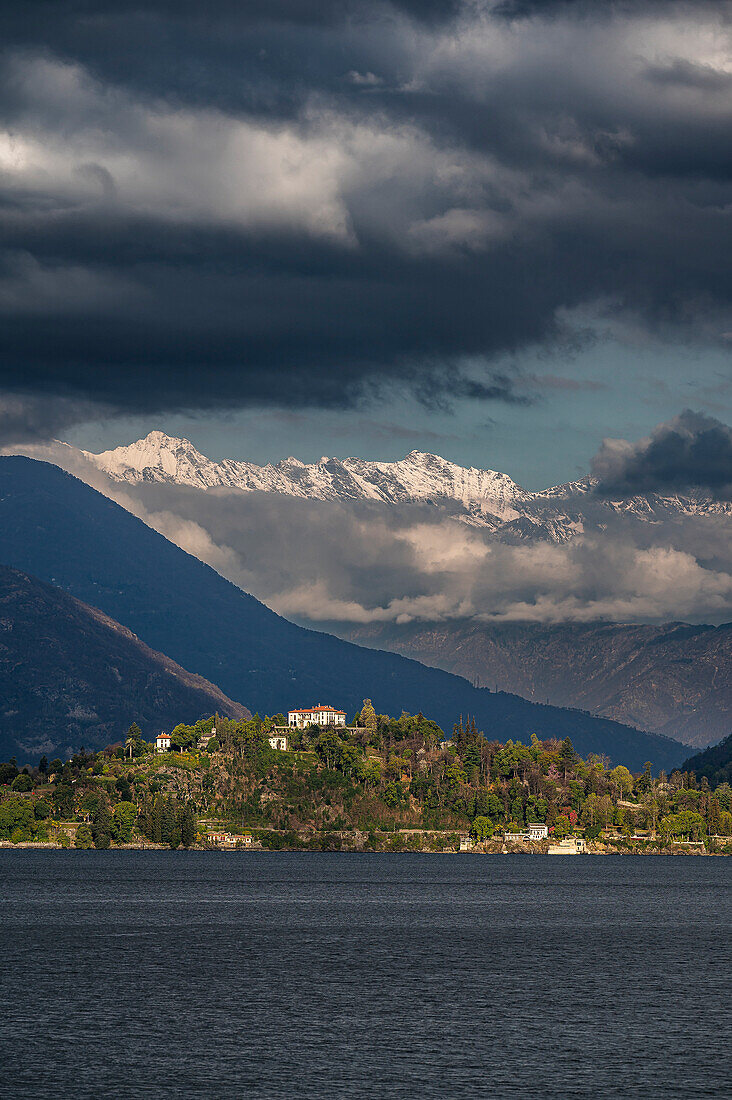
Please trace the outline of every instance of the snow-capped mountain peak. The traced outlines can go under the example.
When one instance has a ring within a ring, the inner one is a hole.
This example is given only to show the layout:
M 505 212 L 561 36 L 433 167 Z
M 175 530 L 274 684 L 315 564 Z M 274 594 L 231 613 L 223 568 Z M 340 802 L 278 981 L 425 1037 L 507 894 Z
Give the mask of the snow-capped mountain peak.
M 504 519 L 517 516 L 516 502 L 526 502 L 533 496 L 516 485 L 508 475 L 494 471 L 462 467 L 437 455 L 414 450 L 397 462 L 369 461 L 353 457 L 342 460 L 325 456 L 315 463 L 307 464 L 291 456 L 273 465 L 259 466 L 253 463 L 226 459 L 216 463 L 200 453 L 188 439 L 171 437 L 160 431 L 152 431 L 142 440 L 98 454 L 84 452 L 85 456 L 117 482 L 162 481 L 204 488 L 225 487 L 246 491 L 265 491 L 323 500 L 368 499 L 394 503 L 446 500 L 454 500 L 466 505 L 477 505 Z
M 429 503 L 446 507 L 451 517 L 472 526 L 487 528 L 503 540 L 567 542 L 591 527 L 601 528 L 611 515 L 622 514 L 647 523 L 672 514 L 696 515 L 722 512 L 732 516 L 732 505 L 691 496 L 662 497 L 654 494 L 621 501 L 605 501 L 595 493 L 596 483 L 589 477 L 534 493 L 524 489 L 503 472 L 459 465 L 438 455 L 414 450 L 398 461 L 373 461 L 353 457 L 341 459 L 325 456 L 310 465 L 292 456 L 275 463 L 262 466 L 244 461 L 224 459 L 216 463 L 199 452 L 191 442 L 155 430 L 139 441 L 98 454 L 83 452 L 86 458 L 117 482 L 160 482 L 206 490 L 222 488 L 243 492 L 262 492 L 323 501 L 373 501 L 391 505 Z
M 196 472 L 210 465 L 209 460 L 199 453 L 189 440 L 171 437 L 160 431 L 152 431 L 146 437 L 127 446 L 123 446 L 96 455 L 83 451 L 86 458 L 92 461 L 115 480 L 133 482 L 141 480 L 161 480 L 187 483 L 196 482 Z

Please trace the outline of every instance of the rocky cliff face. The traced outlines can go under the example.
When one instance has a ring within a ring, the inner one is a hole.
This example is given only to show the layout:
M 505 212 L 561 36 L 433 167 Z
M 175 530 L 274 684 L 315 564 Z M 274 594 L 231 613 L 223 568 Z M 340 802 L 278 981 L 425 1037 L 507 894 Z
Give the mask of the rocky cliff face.
M 95 750 L 122 739 L 134 720 L 148 739 L 182 721 L 192 722 L 216 712 L 235 718 L 249 717 L 247 708 L 225 696 L 217 687 L 145 645 L 129 630 L 98 610 L 53 587 L 6 566 L 0 566 L 0 752 L 3 759 L 14 753 L 22 760 L 34 760 L 42 754 L 70 754 L 82 746 Z
M 216 463 L 200 453 L 190 442 L 155 431 L 135 443 L 99 454 L 84 452 L 85 457 L 114 480 L 131 483 L 146 481 L 171 483 L 202 489 L 225 487 L 247 492 L 266 492 L 316 500 L 356 501 L 370 500 L 397 505 L 428 502 L 452 504 L 451 515 L 467 524 L 488 529 L 503 541 L 520 542 L 543 540 L 561 544 L 588 530 L 600 530 L 609 518 L 621 515 L 640 522 L 657 523 L 673 517 L 720 514 L 732 517 L 732 503 L 709 500 L 701 494 L 662 496 L 654 494 L 617 501 L 606 501 L 593 492 L 595 483 L 589 477 L 534 494 L 517 485 L 507 474 L 487 469 L 465 468 L 432 454 L 414 451 L 398 462 L 369 461 L 356 458 L 339 459 L 323 457 L 318 463 L 306 464 L 292 457 L 266 466 L 226 459 Z

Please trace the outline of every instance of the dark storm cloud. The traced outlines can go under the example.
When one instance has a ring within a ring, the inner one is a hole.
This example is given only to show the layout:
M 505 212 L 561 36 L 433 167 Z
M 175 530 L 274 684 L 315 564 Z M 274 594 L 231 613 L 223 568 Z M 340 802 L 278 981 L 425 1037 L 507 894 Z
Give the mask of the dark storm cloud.
M 728 97 L 729 4 L 506 4 L 371 0 L 198 4 L 155 0 L 150 3 L 27 3 L 2 7 L 0 85 L 0 386 L 19 397 L 30 392 L 96 402 L 127 412 L 253 404 L 348 406 L 391 387 L 408 388 L 428 403 L 465 395 L 480 400 L 525 400 L 525 387 L 494 365 L 499 356 L 536 344 L 572 345 L 572 311 L 605 309 L 659 335 L 708 341 L 729 328 L 732 148 Z
M 14 448 L 17 444 L 42 443 L 80 422 L 108 415 L 114 411 L 93 403 L 56 397 L 17 396 L 0 394 L 0 448 Z
M 599 480 L 599 491 L 605 495 L 623 497 L 650 492 L 673 492 L 698 487 L 721 499 L 732 500 L 732 428 L 716 419 L 690 410 L 686 410 L 671 420 L 658 426 L 649 437 L 633 443 L 622 440 L 606 440 L 593 461 L 592 472 Z

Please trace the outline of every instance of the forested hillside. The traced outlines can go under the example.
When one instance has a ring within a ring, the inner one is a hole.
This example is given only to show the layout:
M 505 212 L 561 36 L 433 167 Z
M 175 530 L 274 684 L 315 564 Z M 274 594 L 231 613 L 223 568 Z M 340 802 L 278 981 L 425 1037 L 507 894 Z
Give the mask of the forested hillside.
M 684 770 L 694 773 L 699 779 L 706 779 L 709 783 L 714 785 L 726 782 L 732 782 L 732 733 L 721 742 L 689 758 L 683 765 Z
M 449 742 L 438 725 L 422 715 L 378 716 L 367 699 L 351 728 L 294 730 L 287 751 L 272 749 L 268 734 L 283 716 L 239 722 L 213 717 L 193 725 L 178 724 L 171 732 L 172 751 L 157 755 L 133 726 L 123 747 L 96 754 L 77 753 L 69 762 L 41 760 L 40 765 L 21 774 L 12 763 L 0 767 L 0 837 L 17 841 L 73 833 L 80 847 L 134 841 L 181 845 L 217 845 L 223 827 L 236 837 L 271 848 L 351 848 L 361 850 L 454 849 L 460 833 L 469 834 L 477 846 L 508 845 L 532 823 L 545 823 L 553 839 L 573 835 L 612 850 L 666 850 L 687 844 L 732 851 L 731 785 L 713 785 L 689 772 L 653 775 L 649 767 L 634 775 L 623 764 L 609 769 L 599 757 L 581 758 L 569 741 L 488 742 L 471 721 L 457 725 Z

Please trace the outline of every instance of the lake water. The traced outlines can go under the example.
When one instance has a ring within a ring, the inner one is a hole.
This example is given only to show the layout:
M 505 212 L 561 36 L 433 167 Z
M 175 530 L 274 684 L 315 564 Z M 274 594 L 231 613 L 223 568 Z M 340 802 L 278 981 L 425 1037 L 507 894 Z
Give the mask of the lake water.
M 0 1091 L 14 1098 L 157 1097 L 345 1098 L 726 1097 L 731 1089 L 732 860 L 688 857 L 576 857 L 123 852 L 1 850 Z

